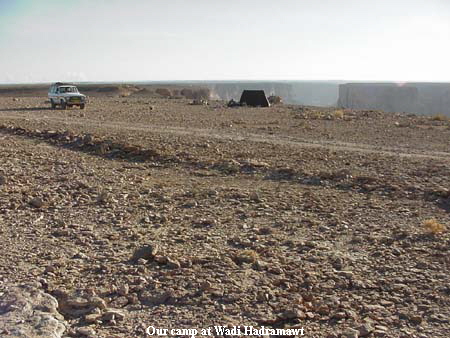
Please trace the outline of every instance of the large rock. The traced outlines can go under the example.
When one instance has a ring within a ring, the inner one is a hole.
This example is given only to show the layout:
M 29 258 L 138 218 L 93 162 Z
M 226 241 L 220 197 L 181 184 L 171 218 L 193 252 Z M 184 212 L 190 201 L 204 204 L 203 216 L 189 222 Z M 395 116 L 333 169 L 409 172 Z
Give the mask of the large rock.
M 0 292 L 0 336 L 4 338 L 9 337 L 16 337 L 32 338 L 36 337 L 49 338 L 58 338 L 62 336 L 66 329 L 67 324 L 62 316 L 58 311 L 58 301 L 52 296 L 38 289 L 38 285 L 23 285 L 9 288 L 5 292 Z

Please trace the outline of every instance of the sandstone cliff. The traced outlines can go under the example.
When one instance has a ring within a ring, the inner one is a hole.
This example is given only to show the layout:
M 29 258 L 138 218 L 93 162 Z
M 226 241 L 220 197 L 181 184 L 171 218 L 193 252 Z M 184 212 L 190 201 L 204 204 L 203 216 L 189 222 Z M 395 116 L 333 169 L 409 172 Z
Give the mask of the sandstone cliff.
M 366 109 L 381 110 L 389 112 L 406 112 L 422 114 L 443 114 L 450 115 L 450 84 L 414 83 L 401 84 L 387 83 L 348 83 L 339 86 L 339 95 L 338 106 L 343 108 L 358 109 Z

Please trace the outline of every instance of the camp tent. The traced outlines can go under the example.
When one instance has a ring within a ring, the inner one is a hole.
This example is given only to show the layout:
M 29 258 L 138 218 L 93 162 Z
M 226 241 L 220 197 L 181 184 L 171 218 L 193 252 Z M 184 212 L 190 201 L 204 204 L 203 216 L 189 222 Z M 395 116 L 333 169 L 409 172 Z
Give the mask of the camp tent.
M 242 105 L 244 104 L 248 106 L 258 107 L 268 107 L 270 106 L 264 91 L 262 90 L 244 90 L 241 96 L 240 100 L 240 104 Z

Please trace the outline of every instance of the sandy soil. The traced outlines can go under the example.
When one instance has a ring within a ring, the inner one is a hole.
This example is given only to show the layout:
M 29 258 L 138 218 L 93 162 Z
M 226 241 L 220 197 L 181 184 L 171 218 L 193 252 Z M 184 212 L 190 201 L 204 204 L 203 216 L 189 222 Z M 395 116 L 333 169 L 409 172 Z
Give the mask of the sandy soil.
M 368 111 L 338 111 L 309 107 L 282 105 L 266 108 L 226 108 L 224 102 L 213 101 L 207 106 L 191 106 L 188 100 L 147 97 L 92 97 L 86 109 L 51 110 L 42 97 L 0 97 L 0 291 L 19 283 L 38 282 L 42 290 L 59 299 L 59 310 L 68 324 L 66 336 L 144 337 L 147 325 L 163 328 L 204 328 L 216 325 L 247 325 L 286 328 L 304 327 L 306 337 L 448 337 L 450 333 L 449 233 L 450 189 L 450 122 L 444 119 Z

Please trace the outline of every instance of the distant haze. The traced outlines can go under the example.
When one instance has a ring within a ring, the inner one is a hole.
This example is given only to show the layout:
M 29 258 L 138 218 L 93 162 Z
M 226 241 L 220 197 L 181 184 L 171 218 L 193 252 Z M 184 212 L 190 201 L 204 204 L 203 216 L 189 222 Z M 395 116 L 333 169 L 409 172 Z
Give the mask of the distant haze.
M 412 81 L 450 81 L 450 0 L 384 0 L 372 1 L 350 0 L 257 0 L 165 0 L 68 0 L 0 0 L 0 83 L 68 81 L 241 80 L 309 80 Z

